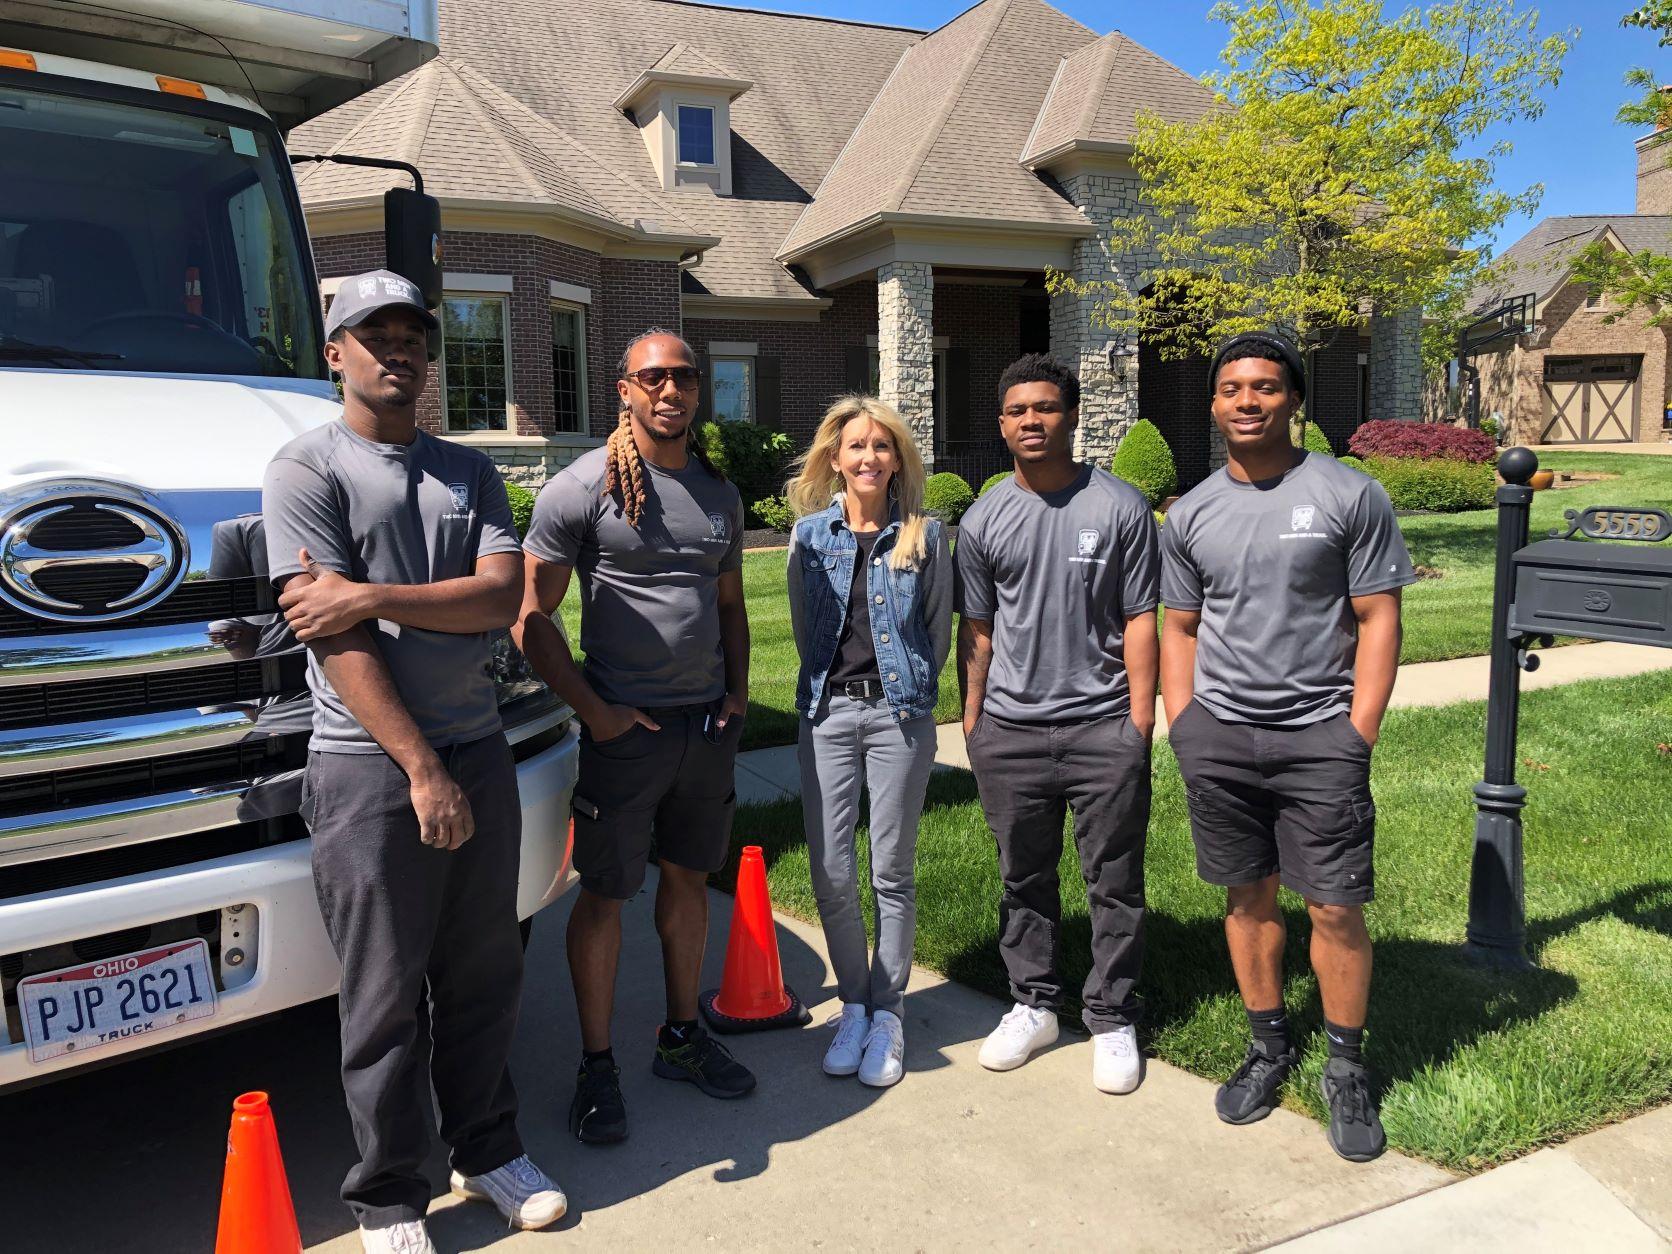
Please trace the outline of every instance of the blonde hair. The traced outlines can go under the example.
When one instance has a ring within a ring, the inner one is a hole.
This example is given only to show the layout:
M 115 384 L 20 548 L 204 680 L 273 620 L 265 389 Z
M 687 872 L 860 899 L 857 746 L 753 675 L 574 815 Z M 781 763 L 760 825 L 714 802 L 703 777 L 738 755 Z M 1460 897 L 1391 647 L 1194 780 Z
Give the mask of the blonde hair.
M 922 509 L 926 476 L 924 464 L 908 427 L 896 410 L 873 396 L 855 394 L 841 397 L 824 414 L 808 450 L 795 463 L 784 493 L 798 517 L 820 512 L 845 490 L 842 475 L 832 464 L 839 450 L 845 425 L 856 418 L 867 418 L 883 430 L 894 447 L 897 466 L 889 482 L 900 518 L 900 529 L 889 559 L 891 567 L 897 570 L 920 566 L 927 557 L 927 516 Z

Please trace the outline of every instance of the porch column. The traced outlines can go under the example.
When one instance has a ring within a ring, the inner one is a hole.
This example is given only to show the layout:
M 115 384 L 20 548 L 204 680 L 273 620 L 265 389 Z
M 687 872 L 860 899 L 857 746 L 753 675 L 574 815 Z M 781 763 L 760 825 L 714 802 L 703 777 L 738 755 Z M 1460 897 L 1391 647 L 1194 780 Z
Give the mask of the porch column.
M 880 398 L 903 415 L 926 465 L 933 466 L 934 442 L 933 393 L 934 389 L 933 270 L 929 263 L 889 261 L 878 267 L 878 337 Z
M 1079 295 L 1065 291 L 1052 295 L 1050 333 L 1052 355 L 1077 374 L 1081 385 L 1080 420 L 1075 443 L 1076 457 L 1106 467 L 1119 441 L 1138 417 L 1138 358 L 1136 342 L 1126 341 L 1112 367 L 1109 351 L 1117 345 L 1117 337 L 1094 317 L 1099 296 L 1107 300 L 1114 290 L 1138 291 L 1142 273 L 1155 262 L 1151 257 L 1111 253 L 1108 231 L 1111 221 L 1141 214 L 1138 180 L 1132 176 L 1108 173 L 1077 173 L 1062 181 L 1070 200 L 1097 229 L 1097 233 L 1074 243 L 1070 272 L 1077 281 L 1104 285 L 1100 291 Z
M 1417 308 L 1384 316 L 1373 316 L 1370 321 L 1369 388 L 1366 411 L 1368 420 L 1420 421 L 1422 412 L 1421 312 Z

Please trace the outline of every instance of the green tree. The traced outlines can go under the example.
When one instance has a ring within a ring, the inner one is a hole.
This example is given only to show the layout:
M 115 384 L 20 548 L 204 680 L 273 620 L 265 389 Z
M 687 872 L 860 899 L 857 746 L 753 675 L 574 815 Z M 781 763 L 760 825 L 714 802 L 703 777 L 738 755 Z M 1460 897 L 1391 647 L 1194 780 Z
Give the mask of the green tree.
M 1541 114 L 1544 92 L 1556 84 L 1572 34 L 1537 34 L 1537 12 L 1518 12 L 1512 0 L 1444 0 L 1385 19 L 1382 0 L 1247 0 L 1216 5 L 1211 16 L 1229 27 L 1224 71 L 1205 78 L 1221 105 L 1194 121 L 1172 123 L 1140 114 L 1132 162 L 1144 183 L 1148 212 L 1113 224 L 1113 248 L 1154 256 L 1143 293 L 1051 275 L 1052 288 L 1095 293 L 1101 321 L 1154 342 L 1168 358 L 1204 351 L 1227 335 L 1275 323 L 1315 347 L 1377 310 L 1423 308 L 1441 319 L 1428 338 L 1437 354 L 1486 258 L 1482 241 L 1511 214 L 1534 208 L 1543 186 L 1508 193 L 1493 186 L 1497 160 L 1511 149 L 1507 141 L 1485 142 L 1487 131 Z
M 1603 316 L 1604 323 L 1614 323 L 1627 316 L 1641 316 L 1648 325 L 1662 327 L 1672 325 L 1672 257 L 1648 249 L 1628 254 L 1604 241 L 1596 241 L 1583 250 L 1573 266 L 1573 279 L 1608 297 L 1613 308 Z M 1635 128 L 1672 126 L 1672 97 L 1662 91 L 1656 75 L 1647 68 L 1635 67 L 1628 70 L 1623 81 L 1638 94 L 1619 108 L 1616 121 Z M 1646 29 L 1657 34 L 1659 46 L 1672 45 L 1672 0 L 1655 0 L 1622 17 L 1620 25 Z M 1672 147 L 1665 144 L 1668 162 L 1672 162 Z

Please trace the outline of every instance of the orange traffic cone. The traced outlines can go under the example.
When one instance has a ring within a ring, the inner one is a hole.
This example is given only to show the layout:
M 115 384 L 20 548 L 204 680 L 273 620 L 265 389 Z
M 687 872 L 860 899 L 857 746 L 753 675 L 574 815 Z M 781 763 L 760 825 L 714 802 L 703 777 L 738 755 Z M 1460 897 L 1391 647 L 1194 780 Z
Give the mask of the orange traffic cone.
M 251 1092 L 235 1098 L 227 1146 L 227 1154 L 215 1254 L 301 1254 L 302 1245 L 267 1093 Z
M 800 1026 L 811 1020 L 810 1012 L 784 983 L 761 847 L 750 845 L 742 850 L 721 989 L 703 993 L 699 1005 L 710 1025 L 719 1032 L 732 1033 Z

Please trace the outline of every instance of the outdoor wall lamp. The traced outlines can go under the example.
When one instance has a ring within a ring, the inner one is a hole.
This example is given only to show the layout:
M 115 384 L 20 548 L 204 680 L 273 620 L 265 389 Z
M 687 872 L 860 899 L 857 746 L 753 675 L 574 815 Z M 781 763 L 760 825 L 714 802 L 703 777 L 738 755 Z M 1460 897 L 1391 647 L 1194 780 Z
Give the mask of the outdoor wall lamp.
M 1108 367 L 1118 381 L 1125 382 L 1130 363 L 1136 354 L 1128 338 L 1123 334 L 1110 341 L 1107 350 Z

